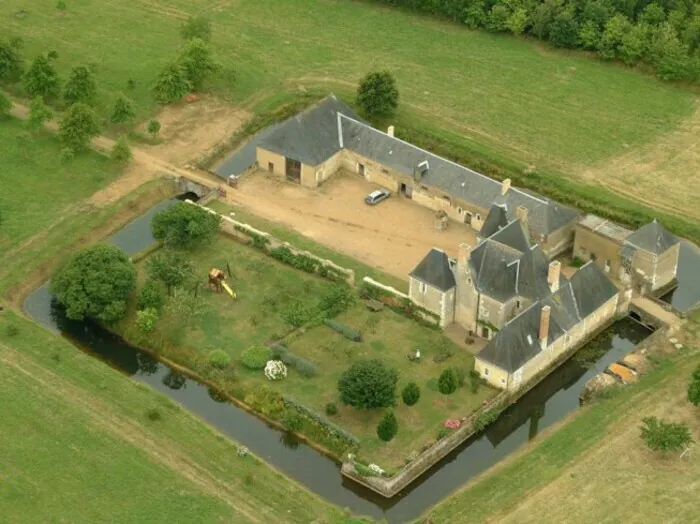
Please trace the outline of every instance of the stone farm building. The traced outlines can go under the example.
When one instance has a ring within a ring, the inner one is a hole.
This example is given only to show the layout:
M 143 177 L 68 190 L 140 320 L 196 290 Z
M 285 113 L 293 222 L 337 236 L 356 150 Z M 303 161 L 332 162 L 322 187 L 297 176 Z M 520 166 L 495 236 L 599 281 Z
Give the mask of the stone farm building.
M 473 228 L 477 234 L 477 246 L 460 245 L 456 260 L 434 247 L 409 274 L 409 300 L 438 315 L 442 327 L 456 322 L 472 334 L 489 341 L 476 357 L 475 368 L 491 385 L 503 389 L 515 389 L 577 347 L 627 309 L 633 292 L 655 295 L 675 285 L 680 241 L 655 221 L 634 232 L 590 214 L 582 219 L 577 211 L 540 196 L 512 187 L 509 180 L 499 182 L 396 138 L 393 126 L 385 133 L 365 123 L 343 102 L 332 96 L 281 124 L 257 146 L 256 159 L 259 168 L 313 189 L 341 170 L 355 174 Z M 571 248 L 584 264 L 568 279 L 562 274 L 560 262 L 551 259 Z
M 511 187 L 510 180 L 500 182 L 430 153 L 393 136 L 393 126 L 385 133 L 372 127 L 360 119 L 349 106 L 331 95 L 315 106 L 284 122 L 257 147 L 256 158 L 259 168 L 307 187 L 317 187 L 341 169 L 356 174 L 433 210 L 443 210 L 451 219 L 468 224 L 478 232 L 485 223 L 493 225 L 500 221 L 515 219 L 517 209 L 521 207 L 527 210 L 530 230 L 550 258 L 570 247 L 578 215 L 576 211 L 550 200 Z M 489 217 L 494 205 L 498 216 L 494 218 Z

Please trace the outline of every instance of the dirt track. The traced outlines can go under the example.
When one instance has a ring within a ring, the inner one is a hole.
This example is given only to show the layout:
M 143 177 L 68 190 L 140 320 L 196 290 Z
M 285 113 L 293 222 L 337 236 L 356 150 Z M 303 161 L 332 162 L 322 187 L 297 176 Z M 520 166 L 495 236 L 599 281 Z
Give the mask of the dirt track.
M 451 222 L 446 231 L 436 231 L 434 227 L 434 213 L 408 199 L 395 195 L 376 206 L 367 206 L 363 200 L 368 193 L 377 187 L 356 176 L 344 173 L 337 175 L 317 189 L 310 189 L 273 178 L 260 171 L 241 180 L 238 189 L 227 190 L 227 202 L 240 206 L 261 217 L 287 226 L 306 236 L 404 280 L 408 274 L 432 247 L 438 247 L 455 257 L 459 244 L 464 242 L 475 246 L 475 235 L 467 225 Z

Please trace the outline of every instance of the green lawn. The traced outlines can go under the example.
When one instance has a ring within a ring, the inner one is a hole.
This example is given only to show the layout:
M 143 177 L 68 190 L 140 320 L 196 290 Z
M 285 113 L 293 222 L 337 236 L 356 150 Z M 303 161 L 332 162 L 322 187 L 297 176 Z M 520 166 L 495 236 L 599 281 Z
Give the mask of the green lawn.
M 103 104 L 108 103 L 117 91 L 127 91 L 127 81 L 132 78 L 136 86 L 126 94 L 135 100 L 142 118 L 155 109 L 149 90 L 158 70 L 174 56 L 180 43 L 178 27 L 189 14 L 209 14 L 214 22 L 214 46 L 225 69 L 214 87 L 234 103 L 302 85 L 325 84 L 330 89 L 350 93 L 358 79 L 369 70 L 389 68 L 396 74 L 402 96 L 403 108 L 519 158 L 552 167 L 567 168 L 593 164 L 643 143 L 673 128 L 692 112 L 695 94 L 612 64 L 605 64 L 578 54 L 557 52 L 533 42 L 476 31 L 426 17 L 347 0 L 261 0 L 241 2 L 211 2 L 203 0 L 170 0 L 159 2 L 108 2 L 101 0 L 69 2 L 66 14 L 58 13 L 52 0 L 47 0 L 28 6 L 22 0 L 7 0 L 2 4 L 1 33 L 23 37 L 27 57 L 55 48 L 59 55 L 57 66 L 64 77 L 75 64 L 92 64 L 96 70 Z M 20 8 L 27 12 L 22 19 L 13 15 Z
M 61 146 L 56 137 L 47 133 L 34 138 L 27 136 L 22 122 L 10 118 L 0 119 L 0 157 L 2 167 L 0 171 L 0 211 L 2 218 L 0 229 L 0 253 L 5 253 L 21 244 L 24 240 L 53 226 L 67 214 L 74 213 L 82 200 L 89 196 L 118 176 L 121 170 L 109 163 L 108 159 L 93 152 L 80 155 L 65 165 L 59 161 Z
M 3 486 L 0 492 L 0 511 L 4 522 L 95 522 L 107 520 L 115 522 L 310 522 L 320 517 L 332 523 L 342 518 L 341 512 L 279 474 L 254 457 L 237 458 L 237 446 L 158 393 L 135 382 L 11 312 L 0 313 L 0 395 L 4 400 L 0 405 L 3 430 L 0 434 L 0 468 Z M 145 412 L 156 409 L 161 415 L 160 420 L 150 420 Z M 7 330 L 9 324 L 17 327 L 19 334 L 10 337 Z
M 300 307 L 315 310 L 309 319 L 319 318 L 319 301 L 335 284 L 284 265 L 255 249 L 222 235 L 210 246 L 193 253 L 189 257 L 201 282 L 205 282 L 209 269 L 231 267 L 233 275 L 226 280 L 237 295 L 235 302 L 226 292 L 219 294 L 204 288 L 198 293 L 200 314 L 188 324 L 166 307 L 154 333 L 142 334 L 135 328 L 135 303 L 118 329 L 132 341 L 152 348 L 216 382 L 220 387 L 241 398 L 264 384 L 323 414 L 327 403 L 337 403 L 340 412 L 332 420 L 361 439 L 360 457 L 379 462 L 386 468 L 398 468 L 412 451 L 419 451 L 425 443 L 435 438 L 445 419 L 467 416 L 496 392 L 482 385 L 475 395 L 467 385 L 451 396 L 444 396 L 437 391 L 437 380 L 442 370 L 450 366 L 460 369 L 466 376 L 473 367 L 473 357 L 441 334 L 387 309 L 372 314 L 358 297 L 351 308 L 337 317 L 338 321 L 363 333 L 363 341 L 359 343 L 349 341 L 325 325 L 312 324 L 302 333 L 293 333 L 294 327 L 287 320 L 287 313 Z M 344 370 L 360 358 L 380 358 L 400 372 L 399 391 L 409 380 L 417 381 L 422 391 L 421 401 L 411 409 L 399 402 L 397 413 L 402 430 L 390 445 L 382 444 L 376 436 L 376 426 L 383 414 L 382 410 L 363 412 L 339 405 L 337 381 Z M 251 346 L 283 339 L 291 352 L 311 362 L 319 371 L 316 377 L 304 377 L 294 369 L 289 369 L 287 379 L 271 383 L 261 371 L 249 371 L 240 362 L 242 352 Z M 214 370 L 209 366 L 207 354 L 215 349 L 224 349 L 232 358 L 232 367 L 223 372 Z M 450 358 L 438 364 L 432 360 L 444 348 L 452 352 Z M 138 262 L 139 282 L 145 282 L 147 258 Z M 423 353 L 422 363 L 412 363 L 406 357 L 417 349 Z

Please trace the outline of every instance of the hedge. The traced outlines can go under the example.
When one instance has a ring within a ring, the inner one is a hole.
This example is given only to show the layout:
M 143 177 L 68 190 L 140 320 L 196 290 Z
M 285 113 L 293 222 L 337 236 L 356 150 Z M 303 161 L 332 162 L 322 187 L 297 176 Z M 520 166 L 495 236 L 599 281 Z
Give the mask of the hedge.
M 358 447 L 360 443 L 359 439 L 350 433 L 330 421 L 322 415 L 299 403 L 290 397 L 284 395 L 282 398 L 285 406 L 296 410 L 302 415 L 315 422 L 325 430 L 332 436 L 353 447 Z
M 292 367 L 300 374 L 305 377 L 312 377 L 318 375 L 318 370 L 313 363 L 289 351 L 288 348 L 280 344 L 273 344 L 269 346 L 272 352 L 272 358 L 275 359 L 280 360 L 288 366 Z
M 357 342 L 361 342 L 362 338 L 361 334 L 357 331 L 338 322 L 331 319 L 325 319 L 324 323 L 332 329 L 341 334 L 348 339 Z
M 385 296 L 391 301 L 379 300 L 395 312 L 415 321 L 421 325 L 434 329 L 440 330 L 439 322 L 440 316 L 422 307 L 417 305 L 409 299 L 396 296 L 392 293 L 378 287 L 365 282 L 361 290 L 361 294 L 362 298 L 378 300 Z M 434 319 L 434 321 L 427 320 L 425 317 Z

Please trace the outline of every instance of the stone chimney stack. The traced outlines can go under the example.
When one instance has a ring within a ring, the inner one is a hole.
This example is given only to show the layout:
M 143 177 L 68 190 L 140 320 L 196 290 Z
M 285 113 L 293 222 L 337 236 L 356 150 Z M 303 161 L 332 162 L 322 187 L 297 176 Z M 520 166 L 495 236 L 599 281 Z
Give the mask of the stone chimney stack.
M 395 135 L 395 126 L 391 125 L 388 128 L 387 133 L 390 137 L 394 137 Z
M 550 289 L 554 294 L 559 288 L 560 277 L 561 271 L 561 265 L 559 261 L 554 261 L 549 264 L 548 275 L 547 279 Z
M 464 267 L 469 272 L 469 262 L 471 255 L 471 249 L 472 249 L 470 245 L 466 243 L 459 244 L 458 253 L 458 258 L 457 256 L 458 263 L 458 267 Z
M 548 336 L 550 320 L 551 310 L 550 306 L 546 305 L 542 307 L 541 314 L 539 330 L 539 338 L 542 349 L 546 349 L 548 341 Z
M 502 195 L 504 195 L 507 193 L 511 186 L 511 179 L 508 178 L 508 179 L 503 180 L 502 185 Z
M 526 207 L 522 206 L 518 206 L 516 210 L 516 217 L 517 219 L 525 224 L 527 224 L 528 220 L 528 210 Z

